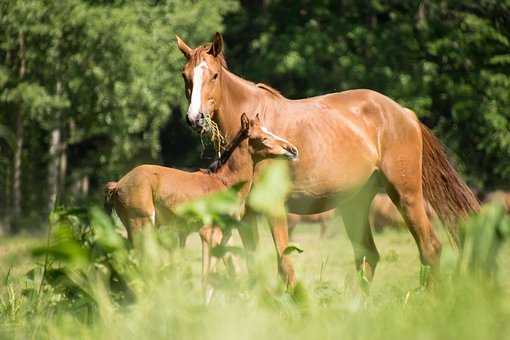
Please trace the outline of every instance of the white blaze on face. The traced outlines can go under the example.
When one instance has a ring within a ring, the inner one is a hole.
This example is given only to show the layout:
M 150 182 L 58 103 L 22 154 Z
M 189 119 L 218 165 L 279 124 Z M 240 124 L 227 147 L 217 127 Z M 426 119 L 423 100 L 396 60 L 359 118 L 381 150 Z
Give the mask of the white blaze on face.
M 187 114 L 189 119 L 193 121 L 196 120 L 201 108 L 201 99 L 202 95 L 201 93 L 202 89 L 203 75 L 204 72 L 207 68 L 207 62 L 203 61 L 193 69 L 193 87 L 192 91 L 191 102 Z
M 264 126 L 261 126 L 261 130 L 265 133 L 271 137 L 275 140 L 283 142 L 287 144 L 292 145 L 289 141 L 279 136 L 274 134 Z M 286 154 L 286 150 L 282 149 L 281 154 Z M 297 153 L 294 158 L 295 161 L 297 158 Z
M 285 139 L 274 134 L 265 127 L 263 126 L 262 125 L 261 129 L 263 132 L 270 136 L 274 139 L 277 140 L 290 144 L 290 142 Z

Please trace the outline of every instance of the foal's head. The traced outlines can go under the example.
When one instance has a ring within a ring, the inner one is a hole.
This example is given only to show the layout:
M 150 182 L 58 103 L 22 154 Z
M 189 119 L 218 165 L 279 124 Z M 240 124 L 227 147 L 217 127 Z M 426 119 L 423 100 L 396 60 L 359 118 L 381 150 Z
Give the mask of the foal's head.
M 226 67 L 226 63 L 223 54 L 223 40 L 220 34 L 216 33 L 212 42 L 193 48 L 187 45 L 181 38 L 177 36 L 177 45 L 187 60 L 182 73 L 184 79 L 186 96 L 190 102 L 186 118 L 188 123 L 194 128 L 201 130 L 207 128 L 208 120 L 213 119 L 219 108 L 222 72 L 222 68 Z
M 241 116 L 241 127 L 236 135 L 225 149 L 220 158 L 213 162 L 208 169 L 209 172 L 216 172 L 228 159 L 236 148 L 246 139 L 248 139 L 249 151 L 255 161 L 257 161 L 268 158 L 274 158 L 281 157 L 295 161 L 298 157 L 298 149 L 288 141 L 272 133 L 262 125 L 258 113 L 255 118 L 250 120 L 244 112 Z
M 262 125 L 258 113 L 254 119 L 249 120 L 248 125 L 249 125 L 248 136 L 250 151 L 256 160 L 263 158 L 268 158 L 283 157 L 292 160 L 296 160 L 298 157 L 298 150 L 295 146 L 285 139 L 274 134 L 264 126 Z M 247 120 L 246 114 L 243 114 L 242 121 L 244 116 Z

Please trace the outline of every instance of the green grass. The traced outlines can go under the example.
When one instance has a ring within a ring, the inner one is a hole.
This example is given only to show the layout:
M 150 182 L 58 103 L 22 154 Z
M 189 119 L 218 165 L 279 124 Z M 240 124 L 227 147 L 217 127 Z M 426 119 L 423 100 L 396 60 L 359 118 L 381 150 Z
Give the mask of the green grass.
M 507 338 L 510 328 L 510 247 L 505 244 L 498 255 L 499 269 L 496 284 L 487 277 L 456 273 L 457 253 L 444 241 L 441 284 L 432 292 L 419 289 L 419 263 L 417 249 L 409 233 L 389 231 L 375 236 L 381 259 L 368 299 L 362 299 L 358 293 L 351 247 L 341 227 L 333 225 L 327 232 L 332 235 L 320 241 L 317 226 L 298 226 L 295 240 L 305 251 L 301 254 L 292 255 L 300 285 L 293 294 L 286 293 L 277 279 L 274 250 L 267 227 L 261 227 L 261 240 L 253 276 L 249 276 L 244 268 L 236 278 L 228 278 L 221 265 L 215 281 L 217 292 L 210 306 L 203 305 L 200 278 L 200 244 L 196 234 L 190 238 L 186 250 L 168 251 L 167 242 L 158 242 L 152 234 L 143 239 L 142 245 L 135 251 L 128 252 L 109 231 L 96 225 L 96 243 L 88 245 L 89 253 L 80 256 L 61 233 L 55 240 L 60 240 L 60 252 L 51 252 L 49 269 L 63 269 L 65 275 L 59 279 L 49 279 L 41 286 L 41 269 L 45 256 L 32 257 L 31 248 L 44 245 L 45 240 L 26 236 L 0 239 L 0 325 L 0 336 L 4 338 L 33 339 L 51 338 L 120 339 L 142 338 L 159 339 L 340 339 L 383 339 L 402 338 L 425 339 L 466 339 Z M 113 267 L 125 283 L 124 289 L 108 283 Z

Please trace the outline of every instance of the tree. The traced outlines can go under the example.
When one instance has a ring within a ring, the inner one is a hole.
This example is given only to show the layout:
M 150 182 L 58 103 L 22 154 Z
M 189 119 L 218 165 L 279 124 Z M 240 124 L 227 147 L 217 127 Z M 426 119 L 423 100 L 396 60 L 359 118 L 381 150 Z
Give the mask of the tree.
M 187 0 L 146 2 L 130 1 L 121 2 L 70 0 L 64 2 L 7 0 L 0 5 L 0 113 L 0 123 L 4 122 L 15 131 L 18 142 L 13 157 L 12 194 L 11 203 L 16 207 L 12 221 L 18 224 L 23 206 L 45 214 L 57 204 L 73 201 L 68 193 L 68 188 L 79 188 L 74 192 L 87 191 L 90 184 L 96 189 L 113 176 L 117 176 L 135 163 L 142 161 L 158 161 L 160 148 L 158 132 L 174 108 L 184 103 L 181 81 L 178 75 L 182 62 L 180 53 L 174 48 L 175 34 L 179 33 L 194 41 L 208 40 L 210 33 L 221 29 L 222 14 L 235 7 L 231 1 L 193 1 Z M 28 135 L 39 139 L 23 139 Z

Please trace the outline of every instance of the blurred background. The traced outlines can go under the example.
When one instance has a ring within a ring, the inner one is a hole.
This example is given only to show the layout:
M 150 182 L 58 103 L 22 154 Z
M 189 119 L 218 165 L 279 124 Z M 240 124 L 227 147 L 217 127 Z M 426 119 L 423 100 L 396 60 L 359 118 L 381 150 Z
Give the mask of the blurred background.
M 104 182 L 118 178 L 136 164 L 155 163 L 188 169 L 207 165 L 214 155 L 207 145 L 204 152 L 199 136 L 188 128 L 183 118 L 187 105 L 180 73 L 185 61 L 175 44 L 176 33 L 193 46 L 211 40 L 214 32 L 221 31 L 225 37 L 227 62 L 233 72 L 250 80 L 270 84 L 292 99 L 357 88 L 374 89 L 413 109 L 449 148 L 452 159 L 471 186 L 482 192 L 510 188 L 510 0 L 459 1 L 455 0 L 387 1 L 370 0 L 316 1 L 260 1 L 178 0 L 170 1 L 2 0 L 0 4 L 0 228 L 3 233 L 42 229 L 48 213 L 57 205 L 78 205 L 87 202 L 101 203 Z

